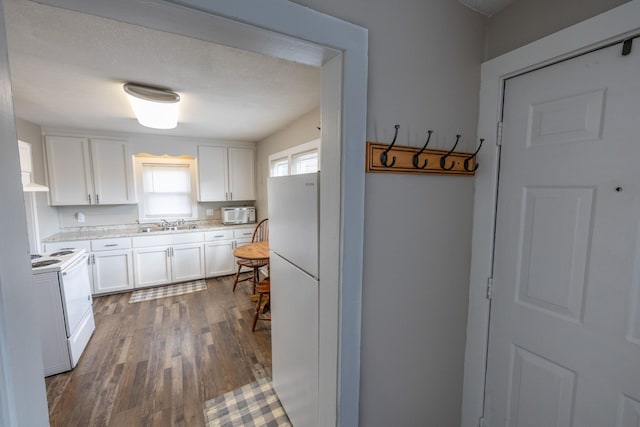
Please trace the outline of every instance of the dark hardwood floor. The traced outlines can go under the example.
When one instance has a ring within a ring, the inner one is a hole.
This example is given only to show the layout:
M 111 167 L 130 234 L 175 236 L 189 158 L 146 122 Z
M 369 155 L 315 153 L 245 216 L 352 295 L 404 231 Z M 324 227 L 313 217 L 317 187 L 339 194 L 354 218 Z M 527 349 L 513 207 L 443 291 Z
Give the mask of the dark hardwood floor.
M 179 296 L 132 304 L 127 303 L 131 293 L 126 293 L 94 298 L 96 330 L 76 368 L 69 372 L 46 378 L 51 427 L 96 426 L 204 426 L 203 402 L 271 374 L 271 337 L 270 322 L 259 322 L 255 332 L 250 332 L 255 306 L 249 299 L 249 282 L 240 283 L 235 293 L 231 292 L 233 276 L 207 280 L 208 290 Z

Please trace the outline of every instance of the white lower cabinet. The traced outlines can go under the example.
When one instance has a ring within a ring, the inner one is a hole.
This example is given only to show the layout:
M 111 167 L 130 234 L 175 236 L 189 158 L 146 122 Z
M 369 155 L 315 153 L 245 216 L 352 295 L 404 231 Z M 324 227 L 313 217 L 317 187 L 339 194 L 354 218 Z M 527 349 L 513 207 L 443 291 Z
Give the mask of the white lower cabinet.
M 206 267 L 206 277 L 213 277 L 227 275 L 235 273 L 236 264 L 233 254 L 234 244 L 234 240 L 224 240 L 220 241 L 209 242 L 205 243 Z
M 92 252 L 89 257 L 92 274 L 92 288 L 94 294 L 101 294 L 125 291 L 133 289 L 134 285 L 132 262 L 131 238 L 111 238 L 109 239 L 96 239 L 91 241 L 91 248 Z
M 92 266 L 93 286 L 93 294 L 100 294 L 124 291 L 133 289 L 134 285 L 132 263 L 132 251 L 130 250 L 116 250 L 92 253 L 90 256 Z
M 77 241 L 67 241 L 48 243 L 43 244 L 45 252 L 52 252 L 67 248 L 84 249 L 88 254 L 88 262 L 92 292 L 95 295 L 125 291 L 133 289 L 134 283 L 132 255 L 130 238 L 112 238 L 110 239 L 100 239 Z
M 71 247 L 85 249 L 89 256 L 88 260 L 93 294 L 98 295 L 126 291 L 131 289 L 155 286 L 234 274 L 237 266 L 233 251 L 237 247 L 250 242 L 253 231 L 253 227 L 238 227 L 211 231 L 168 234 L 155 234 L 140 236 L 96 239 L 92 240 L 45 243 L 44 250 L 49 252 Z
M 171 270 L 170 247 L 150 247 L 152 248 L 136 249 L 133 252 L 134 268 L 134 282 L 136 288 L 150 286 L 166 284 L 171 282 Z
M 204 278 L 205 272 L 204 244 L 198 244 L 196 245 L 179 245 L 171 247 L 171 253 L 172 281 L 177 282 L 200 279 Z
M 133 237 L 133 246 L 134 280 L 136 288 L 160 285 L 170 283 L 201 279 L 205 277 L 205 261 L 203 237 L 203 233 L 182 233 L 182 234 Z
M 242 228 L 218 230 L 206 232 L 205 233 L 206 277 L 212 277 L 235 274 L 237 268 L 236 259 L 233 255 L 234 249 L 243 244 L 250 243 L 253 232 L 253 228 L 248 228 L 242 227 Z M 248 269 L 243 269 L 243 271 L 251 271 Z

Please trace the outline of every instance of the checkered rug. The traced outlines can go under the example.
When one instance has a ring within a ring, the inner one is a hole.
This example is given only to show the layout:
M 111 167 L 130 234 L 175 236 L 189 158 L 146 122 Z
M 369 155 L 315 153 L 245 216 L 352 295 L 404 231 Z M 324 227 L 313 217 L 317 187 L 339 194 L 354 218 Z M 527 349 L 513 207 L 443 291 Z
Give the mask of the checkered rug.
M 128 303 L 135 303 L 163 298 L 171 296 L 175 296 L 199 291 L 206 290 L 207 286 L 205 280 L 198 280 L 196 281 L 188 282 L 139 290 L 133 292 Z
M 262 378 L 257 381 L 227 393 L 204 403 L 205 422 L 207 427 L 291 427 L 291 424 L 273 388 L 270 378 Z

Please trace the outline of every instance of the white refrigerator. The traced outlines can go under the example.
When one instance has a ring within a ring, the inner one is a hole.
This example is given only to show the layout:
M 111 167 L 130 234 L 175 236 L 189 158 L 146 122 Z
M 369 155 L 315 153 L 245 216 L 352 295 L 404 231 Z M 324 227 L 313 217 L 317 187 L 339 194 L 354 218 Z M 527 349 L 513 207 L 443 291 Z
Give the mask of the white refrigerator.
M 318 248 L 319 226 L 319 173 L 269 178 L 268 188 L 270 264 L 271 288 L 272 340 L 272 368 L 273 386 L 293 425 L 297 427 L 318 426 L 319 305 Z

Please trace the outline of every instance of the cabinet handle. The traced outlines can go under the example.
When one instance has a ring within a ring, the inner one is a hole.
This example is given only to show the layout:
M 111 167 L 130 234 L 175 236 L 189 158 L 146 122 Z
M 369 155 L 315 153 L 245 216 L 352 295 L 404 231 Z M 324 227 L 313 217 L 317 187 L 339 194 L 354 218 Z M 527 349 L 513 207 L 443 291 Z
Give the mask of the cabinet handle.
M 96 204 L 100 204 L 99 200 L 99 196 L 97 193 L 96 195 Z
M 88 201 L 91 206 L 92 202 L 91 196 L 92 195 L 88 194 Z
M 214 238 L 220 238 L 224 237 L 224 235 L 214 235 Z
M 229 200 L 233 200 L 233 196 L 231 191 L 229 194 L 230 194 Z
M 117 244 L 107 244 L 103 246 L 107 247 L 115 247 L 119 245 Z

